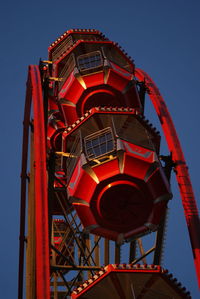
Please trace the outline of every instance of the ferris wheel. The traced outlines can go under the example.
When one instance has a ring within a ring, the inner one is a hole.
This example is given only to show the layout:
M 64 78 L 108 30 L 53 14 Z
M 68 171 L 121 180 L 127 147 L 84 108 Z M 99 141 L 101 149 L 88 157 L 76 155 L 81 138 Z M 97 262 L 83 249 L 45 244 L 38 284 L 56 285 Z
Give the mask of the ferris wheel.
M 29 65 L 25 105 L 22 158 L 19 272 L 19 299 L 23 299 L 23 289 L 26 284 L 26 298 L 50 299 L 71 298 L 135 298 L 191 298 L 189 293 L 167 270 L 162 268 L 161 261 L 167 211 L 172 195 L 170 184 L 171 170 L 175 172 L 181 196 L 192 249 L 198 282 L 200 285 L 200 222 L 188 170 L 176 131 L 164 100 L 150 76 L 142 70 L 135 68 L 135 64 L 119 45 L 109 40 L 98 30 L 75 29 L 67 31 L 50 46 L 48 60 L 40 61 L 39 65 Z M 145 95 L 149 96 L 160 121 L 170 154 L 166 157 L 160 153 L 161 138 L 159 132 L 147 119 L 144 113 Z M 151 244 L 147 250 L 144 245 L 146 237 L 151 238 Z M 26 264 L 26 283 L 24 283 L 24 264 Z

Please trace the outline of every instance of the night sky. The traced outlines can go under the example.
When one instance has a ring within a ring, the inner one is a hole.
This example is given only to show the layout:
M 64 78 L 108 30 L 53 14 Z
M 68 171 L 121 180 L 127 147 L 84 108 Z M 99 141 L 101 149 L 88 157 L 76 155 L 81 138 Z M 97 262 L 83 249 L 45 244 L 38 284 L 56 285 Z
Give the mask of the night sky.
M 38 64 L 40 58 L 47 59 L 47 47 L 66 30 L 74 28 L 94 28 L 100 30 L 110 39 L 119 43 L 135 61 L 136 66 L 145 70 L 153 78 L 163 95 L 173 119 L 181 142 L 190 173 L 197 202 L 199 207 L 200 190 L 199 185 L 199 149 L 200 145 L 199 134 L 199 116 L 200 102 L 199 97 L 200 75 L 200 1 L 172 0 L 166 1 L 156 0 L 130 1 L 126 0 L 94 1 L 87 0 L 83 1 L 54 1 L 50 0 L 38 1 L 7 1 L 2 2 L 0 14 L 1 46 L 0 50 L 1 64 L 0 78 L 1 86 L 1 109 L 0 126 L 2 130 L 0 151 L 1 165 L 1 242 L 0 252 L 1 262 L 0 282 L 1 299 L 17 298 L 18 254 L 19 222 L 21 150 L 22 146 L 22 125 L 28 64 Z M 198 298 L 199 295 L 187 229 L 180 197 L 174 175 L 171 183 L 174 196 L 169 205 L 170 209 L 166 239 L 163 264 L 191 293 L 193 298 Z M 159 128 L 158 121 L 147 99 L 146 114 L 153 124 Z M 168 154 L 164 141 L 161 154 Z

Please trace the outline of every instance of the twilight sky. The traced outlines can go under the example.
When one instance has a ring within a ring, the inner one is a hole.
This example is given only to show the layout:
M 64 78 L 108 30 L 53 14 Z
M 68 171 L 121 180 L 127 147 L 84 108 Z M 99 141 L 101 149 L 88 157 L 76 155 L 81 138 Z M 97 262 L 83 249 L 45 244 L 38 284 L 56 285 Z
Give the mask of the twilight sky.
M 17 298 L 18 252 L 21 154 L 22 140 L 22 126 L 27 70 L 28 64 L 38 64 L 39 58 L 46 59 L 48 46 L 60 35 L 69 28 L 95 28 L 101 31 L 110 39 L 118 42 L 135 61 L 137 67 L 144 69 L 155 81 L 168 106 L 176 127 L 188 165 L 198 206 L 200 207 L 199 169 L 200 165 L 199 152 L 200 143 L 199 134 L 200 121 L 199 116 L 200 102 L 199 97 L 200 73 L 200 1 L 172 0 L 165 1 L 159 0 L 145 0 L 141 1 L 129 0 L 120 1 L 116 0 L 104 1 L 78 0 L 74 1 L 62 0 L 54 1 L 50 0 L 36 1 L 23 0 L 15 1 L 7 0 L 2 3 L 0 14 L 1 46 L 0 50 L 1 64 L 0 80 L 1 84 L 1 109 L 0 127 L 2 128 L 0 154 L 1 158 L 1 235 L 1 244 L 0 251 L 1 263 L 0 282 L 1 298 L 8 299 Z M 190 291 L 194 299 L 199 296 L 188 235 L 180 197 L 174 175 L 171 182 L 174 197 L 170 204 L 170 209 L 166 239 L 163 266 L 169 270 Z M 148 103 L 146 109 L 146 116 L 159 128 L 158 121 Z M 164 141 L 162 149 L 162 154 L 167 154 L 166 146 Z

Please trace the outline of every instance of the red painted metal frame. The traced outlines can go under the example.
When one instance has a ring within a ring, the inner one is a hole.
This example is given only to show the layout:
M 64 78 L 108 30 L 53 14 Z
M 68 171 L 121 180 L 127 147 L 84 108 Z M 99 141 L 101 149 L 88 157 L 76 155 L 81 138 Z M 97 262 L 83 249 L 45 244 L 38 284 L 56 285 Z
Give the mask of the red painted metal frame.
M 29 76 L 27 82 L 27 88 L 25 106 L 24 114 L 23 129 L 23 135 L 22 156 L 22 160 L 21 181 L 21 196 L 20 217 L 20 234 L 19 241 L 20 239 L 19 248 L 19 257 L 18 290 L 18 299 L 22 299 L 23 297 L 23 288 L 24 266 L 24 253 L 25 231 L 25 226 L 26 204 L 26 194 L 27 190 L 26 186 L 27 176 L 27 165 L 28 153 L 29 131 L 30 118 L 31 98 L 31 90 L 28 86 L 30 86 L 30 78 Z
M 175 164 L 176 176 L 182 200 L 186 221 L 188 228 L 192 250 L 193 252 L 194 260 L 198 282 L 200 289 L 200 221 L 191 182 L 188 170 L 179 139 L 176 132 L 172 119 L 163 98 L 160 93 L 158 89 L 153 81 L 147 73 L 140 69 L 136 69 L 136 73 L 135 74 L 138 79 L 145 82 L 145 84 L 148 89 L 150 98 L 153 104 L 160 121 L 169 149 L 172 154 L 172 158 Z
M 47 184 L 46 161 L 46 143 L 44 122 L 43 99 L 41 82 L 39 68 L 38 66 L 29 66 L 26 96 L 26 102 L 24 116 L 24 124 L 23 147 L 22 158 L 21 193 L 20 238 L 19 272 L 18 299 L 23 298 L 23 279 L 24 257 L 25 223 L 26 199 L 26 188 L 27 168 L 28 150 L 31 100 L 33 100 L 34 128 L 34 149 L 35 157 L 34 155 L 35 171 L 35 199 L 36 237 L 36 289 L 37 299 L 50 299 L 50 276 L 49 253 L 49 243 L 48 220 L 48 203 Z

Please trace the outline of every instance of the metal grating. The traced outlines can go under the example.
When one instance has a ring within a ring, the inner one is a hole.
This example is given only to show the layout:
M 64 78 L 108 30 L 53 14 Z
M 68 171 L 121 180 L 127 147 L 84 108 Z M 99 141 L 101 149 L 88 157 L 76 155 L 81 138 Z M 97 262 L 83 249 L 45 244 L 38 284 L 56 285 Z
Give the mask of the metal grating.
M 69 36 L 58 44 L 58 46 L 53 49 L 52 54 L 52 60 L 54 61 L 58 59 L 61 55 L 62 54 L 71 46 L 73 45 L 73 39 L 71 35 Z
M 102 130 L 90 135 L 86 137 L 85 138 L 85 147 L 86 155 L 89 160 L 93 160 L 94 158 L 98 158 L 106 154 L 113 152 L 115 148 L 114 139 L 113 134 L 111 128 L 106 128 Z
M 95 51 L 90 53 L 78 56 L 77 60 L 78 64 L 79 70 L 83 72 L 89 70 L 90 70 L 103 66 L 103 61 L 102 56 L 100 51 Z
M 62 68 L 60 73 L 59 74 L 59 78 L 63 79 L 60 81 L 59 82 L 59 90 L 60 90 L 67 79 L 73 70 L 74 70 L 75 66 L 75 61 L 74 54 L 71 54 L 67 59 L 63 68 Z

